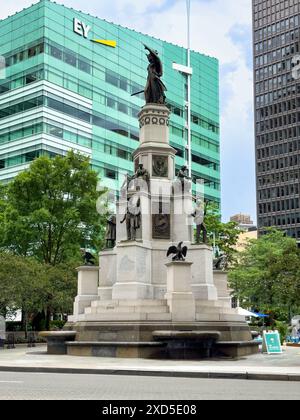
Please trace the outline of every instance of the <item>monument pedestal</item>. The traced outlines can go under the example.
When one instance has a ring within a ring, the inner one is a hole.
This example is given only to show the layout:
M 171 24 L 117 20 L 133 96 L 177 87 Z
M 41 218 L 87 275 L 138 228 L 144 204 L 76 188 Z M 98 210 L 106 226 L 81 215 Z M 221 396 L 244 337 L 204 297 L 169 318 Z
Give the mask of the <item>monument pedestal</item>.
M 189 250 L 189 257 L 194 263 L 192 267 L 192 281 L 191 279 L 192 290 L 196 300 L 216 301 L 218 298 L 217 290 L 214 283 L 213 272 L 213 251 L 211 247 L 205 244 L 199 245 L 192 245 Z
M 99 255 L 100 264 L 99 279 L 98 295 L 100 300 L 112 300 L 112 288 L 116 281 L 117 276 L 116 271 L 116 264 L 117 254 L 116 250 L 103 250 Z
M 232 300 L 228 286 L 228 277 L 227 272 L 219 270 L 214 270 L 213 275 L 214 281 L 215 287 L 216 285 L 218 296 L 218 300 L 223 303 L 224 308 L 225 307 L 230 308 L 232 307 Z
M 69 321 L 77 321 L 80 314 L 84 314 L 86 308 L 88 308 L 94 300 L 99 299 L 98 294 L 99 270 L 99 266 L 81 266 L 76 269 L 78 273 L 78 284 L 77 288 L 78 292 L 77 296 L 75 297 L 73 314 L 74 315 L 69 317 Z
M 151 248 L 148 247 L 141 242 L 131 241 L 125 241 L 118 244 L 117 267 L 117 280 L 112 289 L 112 300 L 122 300 L 153 299 L 153 287 L 151 283 L 151 267 L 152 263 L 151 258 Z
M 167 268 L 167 292 L 165 298 L 167 299 L 173 323 L 174 322 L 191 322 L 195 321 L 195 300 L 191 288 L 191 270 L 192 262 L 185 262 L 180 261 L 176 262 L 171 262 L 166 264 Z

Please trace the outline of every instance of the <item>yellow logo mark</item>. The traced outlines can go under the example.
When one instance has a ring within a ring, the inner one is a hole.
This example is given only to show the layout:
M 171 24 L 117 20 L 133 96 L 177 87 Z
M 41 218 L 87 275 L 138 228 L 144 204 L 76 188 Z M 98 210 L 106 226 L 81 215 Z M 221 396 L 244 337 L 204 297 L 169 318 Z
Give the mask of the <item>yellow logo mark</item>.
M 112 40 L 105 40 L 93 39 L 92 41 L 96 43 L 98 43 L 114 48 L 116 48 L 117 44 L 117 42 Z

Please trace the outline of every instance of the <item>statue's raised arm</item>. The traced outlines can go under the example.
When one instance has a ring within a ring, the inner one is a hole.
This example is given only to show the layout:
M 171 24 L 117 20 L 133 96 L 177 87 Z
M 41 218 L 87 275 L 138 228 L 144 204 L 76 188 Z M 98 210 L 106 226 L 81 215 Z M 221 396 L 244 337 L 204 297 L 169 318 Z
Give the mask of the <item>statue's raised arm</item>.
M 150 62 L 149 57 L 150 55 L 152 61 L 155 65 L 155 70 L 158 77 L 162 77 L 163 73 L 163 68 L 162 63 L 158 55 L 158 52 L 150 48 L 144 44 L 145 48 L 145 49 L 149 51 L 148 59 Z

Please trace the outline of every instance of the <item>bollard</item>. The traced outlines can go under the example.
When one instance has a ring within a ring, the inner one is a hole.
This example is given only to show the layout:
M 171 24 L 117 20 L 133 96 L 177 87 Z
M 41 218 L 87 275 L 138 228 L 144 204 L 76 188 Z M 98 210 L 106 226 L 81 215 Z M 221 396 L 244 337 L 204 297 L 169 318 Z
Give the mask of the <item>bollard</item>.
M 7 349 L 15 349 L 15 337 L 13 333 L 9 333 L 7 337 Z
M 27 344 L 28 342 L 27 347 L 36 347 L 35 340 L 36 342 L 35 338 L 35 334 L 34 332 L 30 332 L 28 333 Z
M 0 349 L 4 349 L 5 340 L 0 338 Z

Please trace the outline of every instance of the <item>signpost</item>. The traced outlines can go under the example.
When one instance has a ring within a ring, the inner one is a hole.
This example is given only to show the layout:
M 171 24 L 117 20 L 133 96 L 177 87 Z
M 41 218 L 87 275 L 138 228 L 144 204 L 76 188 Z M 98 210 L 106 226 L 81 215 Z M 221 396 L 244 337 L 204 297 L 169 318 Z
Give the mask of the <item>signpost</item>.
M 5 318 L 2 316 L 0 316 L 0 348 L 2 347 L 3 349 L 6 336 L 6 327 Z
M 277 331 L 272 331 L 268 332 L 264 331 L 263 334 L 263 338 L 262 351 L 263 353 L 274 354 L 282 354 L 281 342 L 279 332 Z

